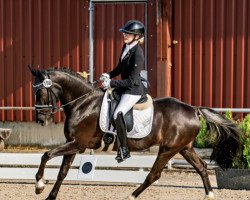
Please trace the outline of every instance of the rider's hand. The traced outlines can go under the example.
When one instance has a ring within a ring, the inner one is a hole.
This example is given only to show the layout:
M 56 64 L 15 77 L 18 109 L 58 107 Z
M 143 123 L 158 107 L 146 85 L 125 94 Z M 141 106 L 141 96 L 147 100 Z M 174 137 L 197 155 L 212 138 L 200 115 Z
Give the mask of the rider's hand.
M 109 79 L 107 79 L 103 81 L 102 80 L 101 87 L 102 88 L 105 90 L 107 90 L 110 86 L 110 81 L 112 80 Z
M 111 82 L 109 74 L 105 73 L 104 73 L 100 76 L 99 80 L 101 81 L 101 88 L 104 88 L 102 89 L 107 90 L 110 86 L 110 80 Z
M 107 79 L 110 79 L 110 75 L 106 73 L 104 73 L 100 76 L 99 80 L 104 81 Z

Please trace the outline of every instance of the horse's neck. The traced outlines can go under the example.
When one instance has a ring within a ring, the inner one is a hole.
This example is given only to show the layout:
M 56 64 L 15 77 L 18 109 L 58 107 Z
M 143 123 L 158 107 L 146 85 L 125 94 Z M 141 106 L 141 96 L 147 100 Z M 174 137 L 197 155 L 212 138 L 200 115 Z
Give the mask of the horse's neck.
M 74 100 L 89 93 L 89 92 L 93 90 L 93 88 L 91 85 L 84 81 L 78 78 L 71 75 L 65 74 L 65 75 L 60 77 L 59 83 L 62 89 L 62 94 L 60 98 L 61 103 L 65 104 Z

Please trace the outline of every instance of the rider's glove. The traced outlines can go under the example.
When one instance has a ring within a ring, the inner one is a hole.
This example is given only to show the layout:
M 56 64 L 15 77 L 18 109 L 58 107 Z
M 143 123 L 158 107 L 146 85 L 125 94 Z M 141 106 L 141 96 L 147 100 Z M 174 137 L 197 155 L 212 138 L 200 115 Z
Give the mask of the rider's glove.
M 105 90 L 107 90 L 110 86 L 110 80 L 111 82 L 109 74 L 105 73 L 104 73 L 100 76 L 99 80 L 103 81 L 102 82 L 101 87 Z
M 111 80 L 109 79 L 105 79 L 107 80 L 102 81 L 102 85 L 101 85 L 104 90 L 107 90 L 110 86 L 110 84 Z
M 104 81 L 107 79 L 110 79 L 110 75 L 106 73 L 104 73 L 100 76 L 99 80 Z

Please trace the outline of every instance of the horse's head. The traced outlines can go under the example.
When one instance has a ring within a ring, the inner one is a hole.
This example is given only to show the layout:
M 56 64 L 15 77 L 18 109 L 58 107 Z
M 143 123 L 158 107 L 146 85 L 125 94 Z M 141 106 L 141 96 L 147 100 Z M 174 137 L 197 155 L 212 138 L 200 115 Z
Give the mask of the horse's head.
M 35 97 L 35 104 L 36 118 L 36 122 L 44 126 L 49 124 L 49 123 L 53 122 L 53 116 L 54 112 L 56 112 L 58 108 L 57 105 L 58 100 L 59 102 L 59 98 L 61 90 L 60 86 L 56 83 L 53 82 L 49 74 L 44 69 L 43 71 L 34 69 L 29 66 L 29 68 L 31 72 L 34 77 L 34 80 L 32 85 L 33 91 L 33 93 Z

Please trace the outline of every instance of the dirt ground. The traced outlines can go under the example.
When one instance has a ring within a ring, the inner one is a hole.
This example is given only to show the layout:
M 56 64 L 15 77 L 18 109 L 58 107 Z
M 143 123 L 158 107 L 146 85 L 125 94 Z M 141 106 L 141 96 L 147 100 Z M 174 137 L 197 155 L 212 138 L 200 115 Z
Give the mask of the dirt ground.
M 180 169 L 178 170 L 167 170 L 163 172 L 158 184 L 152 185 L 143 192 L 137 199 L 140 200 L 204 200 L 205 194 L 202 181 L 199 175 L 193 170 Z M 59 191 L 57 200 L 123 200 L 128 199 L 128 197 L 139 185 L 126 185 L 104 184 L 90 184 L 82 182 L 70 182 L 64 181 Z M 42 194 L 38 195 L 35 194 L 35 181 L 22 181 L 24 180 L 16 181 L 0 180 L 0 200 L 44 200 L 49 194 L 53 186 L 53 182 L 46 183 L 45 189 Z M 226 190 L 217 189 L 216 176 L 215 178 L 214 170 L 209 170 L 209 176 L 214 192 L 216 200 L 250 200 L 250 191 L 242 190 Z M 41 152 L 41 149 L 25 149 L 21 148 L 22 152 Z M 3 151 L 5 152 L 16 152 L 16 146 L 14 149 L 10 148 Z M 174 157 L 181 160 L 183 158 L 179 155 Z
M 142 193 L 137 199 L 140 200 L 204 200 L 204 191 L 202 182 L 198 174 L 191 172 L 193 171 L 186 172 L 181 170 L 172 172 L 167 171 L 162 174 L 160 181 L 160 185 L 151 186 Z M 81 182 L 72 183 L 64 182 L 58 194 L 58 200 L 110 200 L 112 199 L 117 200 L 128 199 L 127 197 L 135 190 L 137 186 L 133 185 L 128 186 L 124 185 L 104 185 L 84 184 Z M 13 181 L 0 180 L 0 200 L 41 200 L 45 199 L 53 187 L 53 183 L 49 183 L 47 184 L 43 193 L 37 196 L 34 192 L 35 184 L 31 182 L 17 181 L 13 182 Z M 250 200 L 250 191 L 228 190 L 217 190 L 216 179 L 213 171 L 211 169 L 210 174 L 211 183 L 217 200 Z

